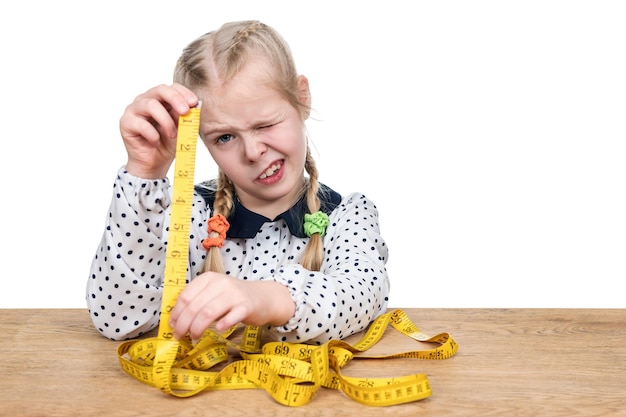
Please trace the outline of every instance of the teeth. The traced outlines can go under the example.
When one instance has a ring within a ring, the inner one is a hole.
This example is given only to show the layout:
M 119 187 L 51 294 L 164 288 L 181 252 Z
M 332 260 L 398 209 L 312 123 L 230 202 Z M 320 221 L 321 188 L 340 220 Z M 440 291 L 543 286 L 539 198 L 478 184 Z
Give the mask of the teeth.
M 280 164 L 276 164 L 269 167 L 262 175 L 261 173 L 260 179 L 264 179 L 274 174 L 281 166 Z

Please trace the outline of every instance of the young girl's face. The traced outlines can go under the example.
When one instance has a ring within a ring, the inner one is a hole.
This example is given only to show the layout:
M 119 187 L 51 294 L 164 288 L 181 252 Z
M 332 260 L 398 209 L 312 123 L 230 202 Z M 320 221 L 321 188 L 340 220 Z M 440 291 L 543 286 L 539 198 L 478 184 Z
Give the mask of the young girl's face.
M 271 219 L 288 209 L 297 201 L 303 186 L 307 143 L 303 116 L 270 84 L 263 65 L 251 61 L 228 83 L 204 92 L 201 96 L 202 100 L 200 135 L 216 163 L 233 182 L 240 202 L 247 208 Z M 310 101 L 307 79 L 301 76 L 298 82 L 301 100 L 308 105 Z

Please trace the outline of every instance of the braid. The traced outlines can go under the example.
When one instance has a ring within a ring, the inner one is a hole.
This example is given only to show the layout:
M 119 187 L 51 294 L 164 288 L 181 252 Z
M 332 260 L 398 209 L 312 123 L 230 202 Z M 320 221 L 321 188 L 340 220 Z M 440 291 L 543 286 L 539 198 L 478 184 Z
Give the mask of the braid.
M 305 164 L 305 169 L 309 175 L 306 193 L 306 200 L 309 213 L 314 213 L 319 211 L 321 204 L 318 195 L 319 188 L 318 177 L 318 173 L 316 165 L 309 148 L 307 146 L 307 152 Z M 312 234 L 302 257 L 300 264 L 305 268 L 312 271 L 319 271 L 323 260 L 323 243 L 322 238 L 319 233 Z
M 232 183 L 220 169 L 219 171 L 216 194 L 212 215 L 221 214 L 225 217 L 228 218 L 234 204 L 233 202 L 234 194 L 234 187 Z M 204 271 L 224 272 L 224 267 L 222 258 L 220 248 L 214 246 L 209 249 L 204 267 Z M 209 237 L 214 237 L 217 233 L 213 232 Z
M 264 25 L 260 22 L 256 21 L 251 21 L 248 25 L 240 29 L 235 35 L 233 39 L 233 42 L 229 49 L 232 51 L 238 51 L 244 48 L 244 44 L 250 39 L 251 35 Z

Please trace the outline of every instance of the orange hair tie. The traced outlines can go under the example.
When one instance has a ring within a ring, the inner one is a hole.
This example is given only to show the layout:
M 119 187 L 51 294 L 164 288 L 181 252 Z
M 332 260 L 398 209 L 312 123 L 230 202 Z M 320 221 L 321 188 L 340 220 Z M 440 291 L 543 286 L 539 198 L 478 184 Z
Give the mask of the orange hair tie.
M 208 250 L 212 247 L 222 247 L 226 237 L 226 233 L 230 226 L 228 222 L 225 217 L 221 214 L 217 214 L 208 220 L 208 229 L 209 235 L 213 232 L 219 233 L 217 237 L 209 237 L 205 238 L 202 242 L 203 247 Z

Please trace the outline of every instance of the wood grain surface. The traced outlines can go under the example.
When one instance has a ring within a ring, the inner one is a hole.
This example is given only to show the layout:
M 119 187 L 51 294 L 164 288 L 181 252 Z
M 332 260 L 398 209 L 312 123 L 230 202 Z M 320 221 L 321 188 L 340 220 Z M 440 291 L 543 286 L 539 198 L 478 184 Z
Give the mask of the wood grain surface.
M 427 373 L 433 392 L 432 397 L 412 403 L 388 407 L 370 407 L 356 403 L 338 391 L 322 388 L 309 404 L 299 407 L 286 407 L 276 403 L 264 390 L 206 391 L 190 398 L 178 398 L 141 383 L 123 372 L 119 363 L 116 350 L 120 342 L 107 340 L 95 331 L 85 309 L 0 309 L 0 373 L 0 416 L 226 416 L 387 416 L 586 416 L 626 416 L 626 310 L 613 309 L 403 309 L 420 329 L 431 336 L 446 331 L 459 343 L 459 351 L 454 357 L 440 361 L 409 359 L 381 359 L 353 360 L 342 371 L 345 376 L 374 377 L 391 377 L 417 373 Z M 365 354 L 395 353 L 422 348 L 413 341 L 390 327 L 380 342 Z M 360 338 L 358 334 L 347 340 L 354 343 Z

